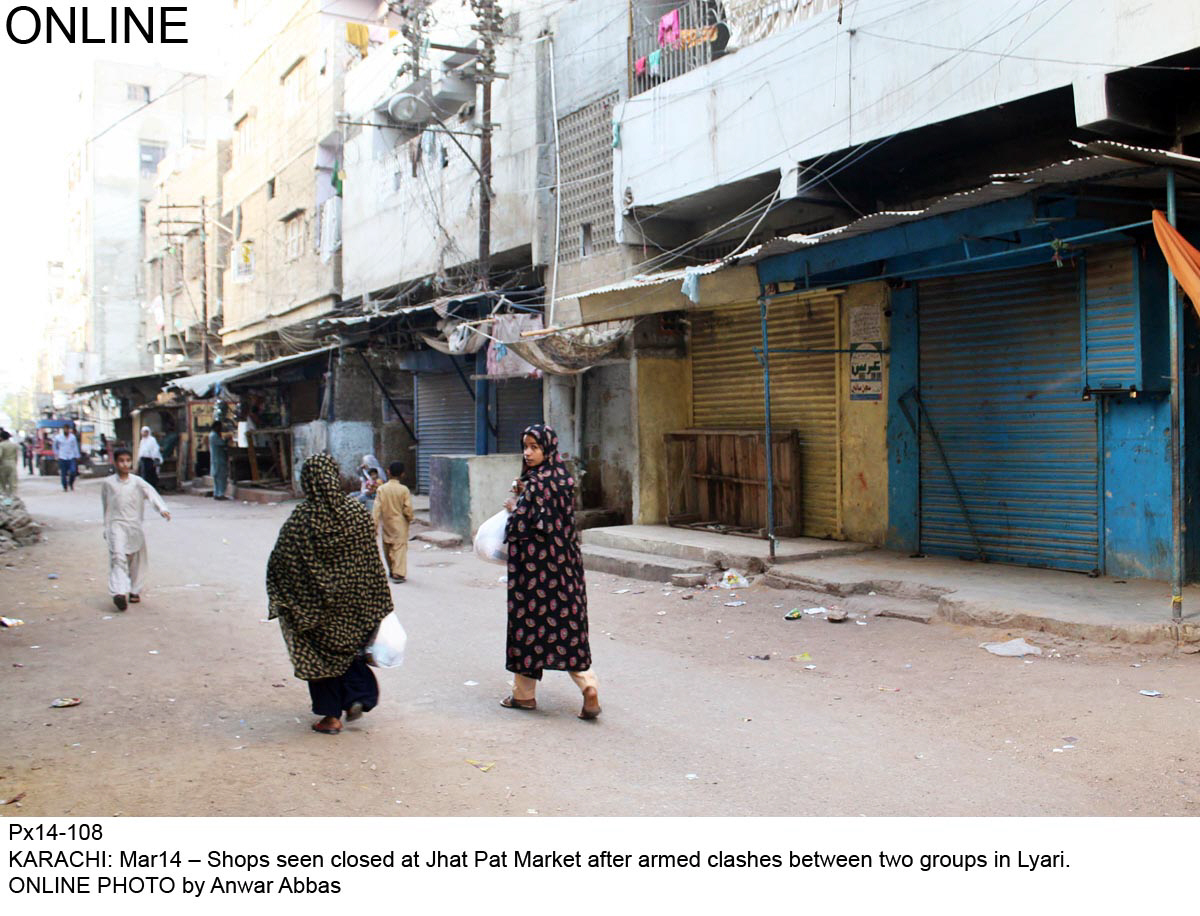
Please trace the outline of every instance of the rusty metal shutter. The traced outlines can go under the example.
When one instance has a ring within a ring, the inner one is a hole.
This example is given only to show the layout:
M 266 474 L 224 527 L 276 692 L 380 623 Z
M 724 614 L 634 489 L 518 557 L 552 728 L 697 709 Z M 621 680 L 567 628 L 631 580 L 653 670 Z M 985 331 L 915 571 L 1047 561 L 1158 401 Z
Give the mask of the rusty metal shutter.
M 921 547 L 925 552 L 973 557 L 977 554 L 967 516 L 989 561 L 1084 571 L 1099 568 L 1099 485 L 1096 401 L 1082 400 L 1080 280 L 1076 268 L 1047 266 L 923 281 L 919 284 L 920 392 L 930 423 L 921 423 L 920 462 Z M 966 517 L 945 467 L 947 462 L 962 494 Z M 943 463 L 929 424 L 939 438 L 947 460 Z
M 798 430 L 801 444 L 802 522 L 804 535 L 817 537 L 840 536 L 838 515 L 840 470 L 838 428 L 836 356 L 835 352 L 774 354 L 771 361 L 772 427 Z M 763 369 L 752 351 L 761 345 L 760 311 L 756 302 L 693 315 L 692 322 L 693 426 L 705 429 L 737 428 L 764 429 Z M 768 327 L 770 347 L 832 351 L 837 348 L 839 301 L 835 295 L 817 298 L 776 300 L 771 304 Z
M 418 471 L 417 492 L 427 494 L 429 490 L 429 474 L 430 458 L 434 455 L 475 455 L 475 405 L 470 393 L 457 373 L 440 374 L 422 373 L 415 377 L 417 399 Z

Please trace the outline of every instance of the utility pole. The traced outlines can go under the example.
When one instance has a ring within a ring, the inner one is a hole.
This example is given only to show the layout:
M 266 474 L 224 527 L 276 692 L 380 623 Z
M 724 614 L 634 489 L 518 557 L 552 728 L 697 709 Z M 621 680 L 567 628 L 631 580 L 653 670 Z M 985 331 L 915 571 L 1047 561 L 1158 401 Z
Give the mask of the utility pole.
M 203 369 L 205 373 L 210 372 L 210 354 L 208 342 L 209 328 L 208 287 L 207 281 L 208 275 L 206 226 L 207 220 L 206 198 L 202 196 L 200 200 L 201 215 L 200 226 L 200 233 L 202 266 L 200 282 L 201 290 L 202 316 L 202 327 L 201 336 Z
M 471 6 L 479 21 L 471 27 L 480 35 L 481 46 L 477 79 L 482 85 L 480 174 L 481 178 L 479 233 L 478 282 L 481 290 L 490 289 L 490 234 L 491 212 L 492 140 L 492 84 L 496 75 L 496 57 L 495 46 L 500 35 L 503 14 L 495 0 L 471 0 Z

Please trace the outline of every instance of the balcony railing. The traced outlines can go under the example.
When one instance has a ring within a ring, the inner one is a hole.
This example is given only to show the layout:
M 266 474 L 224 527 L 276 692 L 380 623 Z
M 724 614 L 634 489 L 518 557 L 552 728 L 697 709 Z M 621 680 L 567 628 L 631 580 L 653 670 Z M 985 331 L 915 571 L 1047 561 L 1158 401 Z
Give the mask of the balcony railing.
M 630 41 L 630 94 L 634 95 L 648 90 L 654 86 L 703 66 L 724 54 L 731 33 L 724 21 L 723 5 L 713 0 L 689 0 L 662 16 L 648 16 L 641 10 L 635 10 L 633 32 Z

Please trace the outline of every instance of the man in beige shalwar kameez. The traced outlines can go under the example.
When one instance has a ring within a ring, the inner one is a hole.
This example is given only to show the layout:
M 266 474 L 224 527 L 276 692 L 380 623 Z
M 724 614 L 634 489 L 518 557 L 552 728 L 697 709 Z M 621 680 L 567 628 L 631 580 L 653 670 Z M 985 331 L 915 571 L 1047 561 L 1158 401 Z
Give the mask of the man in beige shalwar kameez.
M 375 504 L 372 512 L 377 530 L 382 530 L 384 551 L 390 577 L 394 582 L 405 582 L 407 574 L 407 556 L 410 524 L 414 517 L 414 511 L 410 489 L 400 482 L 405 470 L 403 462 L 391 463 L 389 470 L 390 479 L 375 491 Z

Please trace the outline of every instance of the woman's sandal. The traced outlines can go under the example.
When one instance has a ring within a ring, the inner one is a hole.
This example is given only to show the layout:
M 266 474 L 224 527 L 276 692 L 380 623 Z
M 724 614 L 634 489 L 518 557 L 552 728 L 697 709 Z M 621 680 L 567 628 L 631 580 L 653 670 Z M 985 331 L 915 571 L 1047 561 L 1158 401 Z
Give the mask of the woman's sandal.
M 594 687 L 588 687 L 583 691 L 584 703 L 578 717 L 587 720 L 595 719 L 600 715 L 602 710 L 598 700 L 598 690 Z
M 537 706 L 536 699 L 522 700 L 516 698 L 510 695 L 500 701 L 500 705 L 506 708 L 526 710 L 536 710 Z
M 325 724 L 327 717 L 311 725 L 312 730 L 319 733 L 331 735 L 337 735 L 343 730 L 340 721 L 335 720 L 330 724 Z

